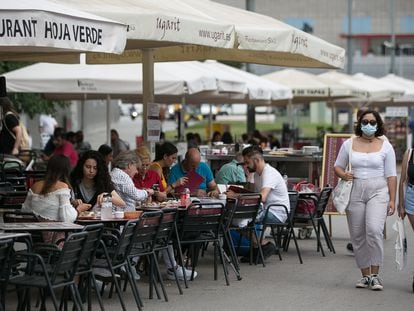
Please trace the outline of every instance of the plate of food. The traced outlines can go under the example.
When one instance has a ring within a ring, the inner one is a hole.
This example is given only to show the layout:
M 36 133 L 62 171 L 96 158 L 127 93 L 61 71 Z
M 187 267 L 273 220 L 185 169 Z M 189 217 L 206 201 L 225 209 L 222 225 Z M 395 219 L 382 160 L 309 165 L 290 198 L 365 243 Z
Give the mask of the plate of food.
M 87 211 L 83 211 L 85 212 L 81 212 L 78 216 L 78 219 L 83 220 L 90 220 L 99 219 L 100 217 L 93 212 Z

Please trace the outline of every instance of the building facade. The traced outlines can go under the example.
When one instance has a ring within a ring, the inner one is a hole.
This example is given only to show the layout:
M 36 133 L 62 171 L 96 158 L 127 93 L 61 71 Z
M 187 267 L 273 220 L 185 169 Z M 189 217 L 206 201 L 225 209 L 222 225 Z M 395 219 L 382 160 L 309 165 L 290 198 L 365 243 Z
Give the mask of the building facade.
M 248 2 L 257 13 L 268 15 L 278 19 L 288 24 L 313 34 L 329 42 L 347 49 L 348 29 L 348 4 L 352 3 L 351 23 L 352 27 L 350 36 L 351 40 L 352 66 L 352 73 L 361 72 L 378 77 L 383 76 L 391 71 L 391 53 L 392 49 L 391 36 L 392 14 L 395 18 L 393 23 L 396 43 L 395 48 L 395 60 L 394 73 L 414 80 L 414 0 L 299 0 L 293 1 L 271 0 L 213 0 L 217 2 L 245 9 Z M 262 73 L 269 71 L 267 66 L 254 66 L 256 73 Z

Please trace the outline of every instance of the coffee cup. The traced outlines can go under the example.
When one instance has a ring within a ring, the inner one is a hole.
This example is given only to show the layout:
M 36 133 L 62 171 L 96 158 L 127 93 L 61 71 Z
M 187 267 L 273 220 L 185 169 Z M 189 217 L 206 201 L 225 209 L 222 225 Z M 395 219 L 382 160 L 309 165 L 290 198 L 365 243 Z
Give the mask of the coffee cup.
M 115 213 L 115 217 L 116 219 L 120 219 L 124 218 L 124 211 L 116 211 Z

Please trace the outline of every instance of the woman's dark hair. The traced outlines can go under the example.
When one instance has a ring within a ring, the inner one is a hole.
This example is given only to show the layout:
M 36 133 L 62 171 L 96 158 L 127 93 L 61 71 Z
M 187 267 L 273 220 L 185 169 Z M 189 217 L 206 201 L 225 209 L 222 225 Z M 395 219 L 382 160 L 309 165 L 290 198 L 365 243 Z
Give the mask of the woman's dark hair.
M 377 111 L 371 110 L 367 110 L 363 112 L 362 112 L 359 117 L 355 129 L 355 135 L 360 136 L 362 136 L 361 123 L 365 115 L 369 114 L 373 114 L 376 120 L 377 124 L 377 130 L 375 133 L 375 137 L 383 136 L 385 133 L 384 129 L 384 125 L 381 117 Z
M 71 168 L 69 159 L 63 155 L 55 155 L 50 158 L 47 165 L 46 175 L 45 177 L 43 186 L 40 192 L 40 194 L 44 195 L 50 192 L 50 190 L 56 182 L 60 181 L 66 183 L 70 188 L 70 183 L 69 179 L 70 173 Z
M 211 141 L 214 142 L 221 141 L 222 137 L 221 138 L 221 133 L 219 131 L 215 131 L 212 136 L 212 137 Z
M 230 132 L 226 131 L 223 134 L 221 139 L 224 144 L 232 144 L 233 142 L 233 138 Z
M 109 145 L 105 144 L 101 145 L 98 149 L 98 152 L 104 157 L 109 155 L 113 150 Z
M 84 153 L 79 160 L 77 164 L 73 170 L 71 174 L 71 181 L 73 188 L 77 185 L 82 181 L 83 175 L 83 167 L 85 163 L 88 159 L 94 159 L 97 164 L 97 173 L 94 179 L 94 185 L 97 193 L 99 194 L 105 192 L 113 192 L 114 188 L 111 178 L 108 171 L 108 168 L 101 154 L 97 151 L 93 150 L 89 150 Z
M 2 108 L 3 114 L 4 116 L 7 112 L 11 112 L 17 116 L 18 116 L 18 114 L 16 110 L 14 108 L 12 101 L 7 97 L 0 97 L 0 108 Z
M 164 155 L 169 156 L 174 155 L 172 154 L 178 153 L 178 151 L 177 147 L 173 144 L 169 142 L 164 142 L 163 144 L 159 145 L 159 146 L 156 151 L 156 155 L 154 161 L 159 161 L 163 159 L 164 157 Z

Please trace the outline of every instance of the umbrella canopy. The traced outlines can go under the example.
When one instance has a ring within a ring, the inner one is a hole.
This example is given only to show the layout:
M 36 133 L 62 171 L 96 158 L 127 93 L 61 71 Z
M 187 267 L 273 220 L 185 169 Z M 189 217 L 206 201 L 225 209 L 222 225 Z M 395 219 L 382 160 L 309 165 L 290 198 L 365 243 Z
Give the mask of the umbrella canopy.
M 8 91 L 15 92 L 42 93 L 46 98 L 55 99 L 106 99 L 109 94 L 111 98 L 132 99 L 136 102 L 142 94 L 142 64 L 136 64 L 98 65 L 38 63 L 3 74 L 6 78 Z M 246 81 L 236 77 L 230 78 L 217 75 L 203 67 L 203 64 L 195 61 L 187 62 L 172 62 L 155 64 L 154 73 L 155 83 L 154 87 L 156 99 L 162 102 L 175 102 L 180 101 L 182 96 L 186 96 L 190 101 L 192 96 L 198 96 L 197 99 L 203 98 L 204 101 L 212 100 L 221 93 L 239 93 L 243 99 L 247 91 Z
M 65 0 L 64 3 L 97 14 L 125 22 L 129 25 L 131 31 L 128 34 L 128 49 L 134 47 L 143 47 L 139 41 L 145 40 L 149 41 L 146 47 L 155 47 L 151 42 L 157 40 L 157 46 L 167 46 L 154 51 L 154 61 L 169 61 L 203 59 L 229 60 L 265 64 L 295 67 L 342 68 L 344 63 L 345 50 L 275 19 L 267 16 L 206 0 L 159 0 L 155 1 L 145 0 L 91 0 L 87 1 L 79 0 Z M 108 63 L 121 62 L 140 62 L 142 58 L 141 51 L 128 51 L 121 57 L 107 57 L 100 55 L 92 55 L 88 58 L 88 62 L 104 62 Z M 173 42 L 179 42 L 187 45 L 183 47 L 174 46 Z
M 414 97 L 414 81 L 398 76 L 394 74 L 389 74 L 385 76 L 379 79 L 379 80 L 384 81 L 397 88 L 402 89 L 405 91 L 404 96 Z
M 127 29 L 125 24 L 67 7 L 45 0 L 21 0 L 17 1 L 5 0 L 0 0 L 0 60 L 7 60 L 32 53 L 58 53 L 62 54 L 83 51 L 93 51 L 119 54 L 125 49 Z M 76 59 L 80 60 L 78 55 L 74 55 Z
M 224 96 L 220 102 L 227 103 L 241 103 L 239 102 L 261 105 L 265 105 L 285 100 L 292 98 L 292 90 L 288 87 L 277 83 L 271 82 L 254 74 L 245 71 L 219 62 L 210 60 L 205 62 L 193 62 L 192 64 L 197 70 L 208 73 L 212 73 L 217 79 L 231 83 L 238 80 L 243 81 L 246 85 L 245 95 L 243 98 L 237 95 L 235 96 Z M 219 92 L 222 87 L 218 84 Z M 215 104 L 219 102 L 218 98 L 215 102 Z
M 273 82 L 279 83 L 286 86 L 290 87 L 292 89 L 293 97 L 293 102 L 299 103 L 322 100 L 326 100 L 329 96 L 329 86 L 320 81 L 312 74 L 294 69 L 284 69 L 286 70 L 281 70 L 268 74 L 261 76 Z

